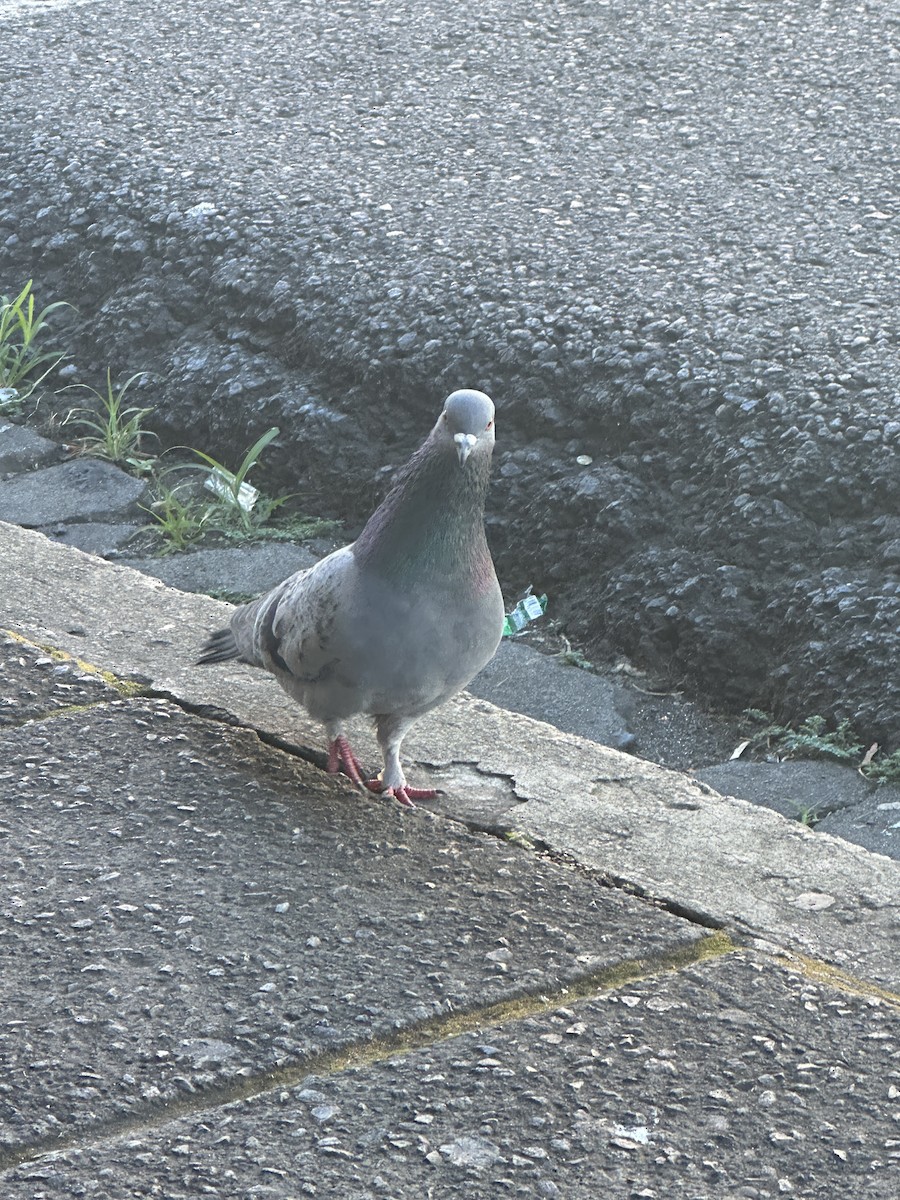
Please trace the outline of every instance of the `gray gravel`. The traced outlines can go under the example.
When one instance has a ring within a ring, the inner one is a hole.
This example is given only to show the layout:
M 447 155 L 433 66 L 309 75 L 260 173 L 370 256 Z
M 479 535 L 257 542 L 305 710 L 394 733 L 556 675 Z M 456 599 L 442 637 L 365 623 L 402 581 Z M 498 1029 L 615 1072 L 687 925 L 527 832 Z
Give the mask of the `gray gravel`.
M 699 0 L 627 11 L 612 5 L 504 3 L 443 11 L 424 6 L 303 5 L 277 0 L 246 14 L 225 1 L 154 4 L 137 25 L 123 0 L 20 14 L 7 71 L 0 237 L 10 272 L 78 305 L 58 314 L 63 339 L 76 351 L 73 377 L 98 382 L 106 364 L 160 372 L 133 393 L 156 407 L 159 433 L 231 454 L 276 420 L 284 427 L 275 467 L 324 511 L 359 517 L 370 505 L 374 470 L 404 457 L 440 396 L 461 383 L 490 391 L 500 404 L 501 456 L 493 535 L 508 593 L 530 582 L 547 589 L 573 637 L 668 667 L 720 701 L 855 719 L 868 737 L 897 742 L 900 498 L 896 288 L 895 11 L 885 2 L 811 13 L 801 0 L 713 8 Z

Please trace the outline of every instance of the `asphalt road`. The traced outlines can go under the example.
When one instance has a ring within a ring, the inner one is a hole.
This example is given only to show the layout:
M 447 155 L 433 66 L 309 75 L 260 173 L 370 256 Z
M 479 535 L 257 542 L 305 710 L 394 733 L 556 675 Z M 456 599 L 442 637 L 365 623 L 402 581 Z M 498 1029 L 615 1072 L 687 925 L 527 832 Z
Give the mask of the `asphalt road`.
M 45 292 L 77 303 L 58 323 L 77 357 L 65 377 L 99 381 L 108 362 L 123 376 L 146 367 L 161 374 L 137 393 L 155 406 L 159 432 L 231 454 L 276 419 L 284 429 L 276 463 L 282 479 L 303 480 L 312 504 L 357 515 L 370 506 L 374 468 L 403 458 L 446 392 L 463 382 L 493 392 L 501 408 L 502 453 L 493 534 L 510 591 L 529 581 L 553 589 L 572 634 L 670 668 L 721 701 L 854 719 L 867 737 L 896 740 L 900 540 L 896 331 L 896 13 L 888 3 L 810 8 L 799 0 L 731 6 L 493 3 L 467 7 L 271 2 L 248 11 L 223 3 L 155 4 L 137 19 L 133 5 L 104 1 L 67 7 L 20 7 L 9 53 L 0 238 L 10 285 L 33 274 Z

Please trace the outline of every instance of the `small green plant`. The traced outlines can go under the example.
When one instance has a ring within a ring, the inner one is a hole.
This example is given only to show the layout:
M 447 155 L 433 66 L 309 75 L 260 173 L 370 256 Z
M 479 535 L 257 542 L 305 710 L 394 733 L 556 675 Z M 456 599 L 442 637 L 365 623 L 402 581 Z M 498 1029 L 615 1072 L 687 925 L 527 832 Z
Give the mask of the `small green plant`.
M 877 758 L 878 744 L 873 744 L 865 755 L 850 720 L 841 721 L 834 730 L 828 730 L 826 719 L 818 715 L 806 718 L 796 730 L 774 722 L 770 715 L 760 710 L 751 708 L 743 711 L 747 721 L 756 727 L 748 735 L 748 745 L 756 749 L 765 747 L 784 757 L 797 756 L 829 759 L 841 763 L 857 766 L 861 775 L 872 782 L 900 786 L 900 749 L 882 758 Z M 802 810 L 797 819 L 813 826 L 819 818 L 813 810 L 805 817 Z
M 781 740 L 782 748 L 789 753 L 797 753 L 809 757 L 822 757 L 845 763 L 857 763 L 862 756 L 863 748 L 855 739 L 854 731 L 849 720 L 842 720 L 834 730 L 828 730 L 826 718 L 815 715 L 805 719 L 796 731 L 788 731 Z
M 258 594 L 252 593 L 236 592 L 225 589 L 213 589 L 205 593 L 215 599 L 221 600 L 234 605 L 239 605 L 247 603 L 255 599 Z
M 816 826 L 821 818 L 814 806 L 799 806 L 796 816 L 798 822 L 811 829 Z
M 209 454 L 193 448 L 192 453 L 213 469 L 205 484 L 217 498 L 215 506 L 223 523 L 221 532 L 249 536 L 256 534 L 278 508 L 292 498 L 288 494 L 273 499 L 262 495 L 250 485 L 247 476 L 257 463 L 263 451 L 279 434 L 280 430 L 273 426 L 255 442 L 246 453 L 237 470 L 233 472 Z
M 572 666 L 587 671 L 593 671 L 595 665 L 589 660 L 577 649 L 567 645 L 567 648 L 556 655 L 557 659 L 564 665 Z
M 35 343 L 47 324 L 47 318 L 56 309 L 69 306 L 64 300 L 52 303 L 36 313 L 32 284 L 30 279 L 15 299 L 4 296 L 0 297 L 0 413 L 16 411 L 42 381 L 67 356 L 54 350 L 38 350 Z M 41 367 L 46 367 L 36 379 L 25 379 Z
M 900 750 L 896 750 L 891 754 L 881 759 L 873 758 L 862 766 L 861 771 L 866 778 L 880 784 L 891 784 L 900 787 Z
M 111 370 L 107 369 L 107 389 L 104 394 L 84 384 L 69 385 L 90 391 L 99 401 L 99 412 L 86 408 L 72 409 L 63 424 L 72 423 L 95 432 L 81 436 L 88 453 L 115 463 L 125 463 L 140 472 L 147 471 L 152 467 L 152 460 L 140 456 L 141 441 L 146 436 L 157 436 L 142 428 L 142 421 L 154 410 L 148 407 L 124 406 L 124 400 L 129 387 L 148 372 L 137 372 L 116 390 L 111 382 Z
M 212 505 L 200 505 L 186 485 L 180 484 L 170 488 L 161 477 L 157 481 L 155 498 L 150 506 L 141 506 L 157 523 L 157 531 L 163 540 L 162 555 L 182 550 L 203 537 L 212 512 Z
M 843 763 L 857 764 L 862 757 L 863 747 L 856 739 L 851 722 L 843 719 L 833 730 L 829 730 L 826 719 L 818 715 L 809 716 L 795 729 L 775 723 L 769 715 L 757 709 L 746 709 L 743 715 L 758 728 L 749 733 L 749 740 L 752 747 L 757 748 L 764 746 L 770 748 L 783 757 L 799 756 L 813 758 L 823 758 Z
M 254 538 L 273 541 L 284 541 L 299 542 L 318 537 L 334 537 L 341 531 L 341 522 L 324 518 L 309 517 L 302 514 L 295 514 L 265 525 L 258 525 L 251 531 Z M 217 530 L 221 535 L 230 539 L 243 539 L 246 535 L 242 528 L 224 528 Z

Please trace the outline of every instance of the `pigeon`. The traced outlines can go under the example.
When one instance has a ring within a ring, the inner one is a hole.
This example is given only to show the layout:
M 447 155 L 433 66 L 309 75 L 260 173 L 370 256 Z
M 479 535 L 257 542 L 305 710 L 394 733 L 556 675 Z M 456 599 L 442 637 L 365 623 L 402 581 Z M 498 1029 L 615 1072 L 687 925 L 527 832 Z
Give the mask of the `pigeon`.
M 326 727 L 329 773 L 343 771 L 359 787 L 390 796 L 406 807 L 438 793 L 408 786 L 400 760 L 401 741 L 415 721 L 462 690 L 496 653 L 504 625 L 504 604 L 484 531 L 484 505 L 494 443 L 494 405 L 486 394 L 472 389 L 452 392 L 429 436 L 397 475 L 392 487 L 355 542 L 330 554 L 310 568 L 295 573 L 263 596 L 236 609 L 228 627 L 211 635 L 197 662 L 207 664 L 235 660 L 270 671 L 285 691 Z M 345 722 L 359 713 L 372 717 L 384 765 L 379 777 L 367 780 L 344 732 Z

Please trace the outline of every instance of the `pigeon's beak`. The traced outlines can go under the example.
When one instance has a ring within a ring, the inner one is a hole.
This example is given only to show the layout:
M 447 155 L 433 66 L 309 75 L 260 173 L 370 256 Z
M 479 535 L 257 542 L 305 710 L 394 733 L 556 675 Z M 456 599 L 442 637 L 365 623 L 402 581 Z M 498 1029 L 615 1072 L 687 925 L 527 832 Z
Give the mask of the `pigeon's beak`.
M 461 466 L 464 465 L 472 450 L 477 443 L 477 437 L 472 434 L 468 434 L 459 432 L 454 435 L 454 440 L 456 444 L 459 461 Z

